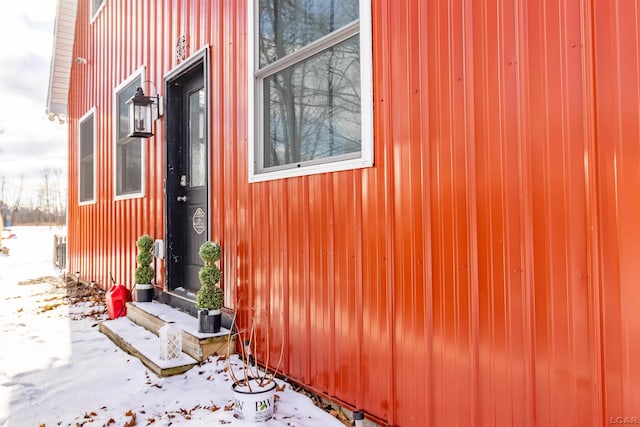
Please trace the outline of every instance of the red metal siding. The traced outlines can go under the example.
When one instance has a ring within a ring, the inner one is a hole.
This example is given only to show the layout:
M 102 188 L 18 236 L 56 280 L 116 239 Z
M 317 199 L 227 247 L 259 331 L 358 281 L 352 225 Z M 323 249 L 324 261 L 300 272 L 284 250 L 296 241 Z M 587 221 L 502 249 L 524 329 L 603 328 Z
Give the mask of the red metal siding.
M 392 426 L 530 425 L 604 425 L 620 417 L 640 417 L 640 344 L 638 268 L 640 237 L 638 189 L 640 182 L 640 14 L 636 2 L 572 0 L 540 1 L 503 0 L 373 1 L 375 166 L 368 169 L 248 184 L 247 175 L 246 1 L 110 1 L 90 26 L 87 5 L 80 1 L 74 55 L 88 58 L 88 65 L 74 64 L 70 100 L 69 270 L 106 287 L 110 270 L 118 281 L 133 284 L 135 238 L 144 232 L 163 238 L 163 118 L 156 124 L 157 135 L 147 141 L 146 198 L 113 201 L 113 89 L 144 64 L 147 78 L 161 90 L 164 75 L 175 66 L 174 46 L 179 35 L 186 34 L 189 54 L 210 45 L 211 237 L 221 242 L 227 305 L 239 311 L 242 324 L 255 314 L 263 331 L 270 327 L 269 344 L 273 355 L 285 344 L 285 375 Z M 95 105 L 98 128 L 98 203 L 77 207 L 77 119 Z M 158 264 L 158 281 L 162 282 L 163 266 Z
M 637 2 L 619 2 L 594 3 L 595 90 L 597 126 L 595 132 L 596 145 L 594 190 L 598 196 L 592 208 L 598 218 L 597 234 L 592 232 L 592 238 L 598 242 L 592 253 L 600 286 L 598 290 L 599 307 L 595 307 L 600 316 L 600 366 L 603 376 L 602 392 L 604 397 L 602 408 L 608 418 L 640 413 L 640 369 L 636 361 L 640 359 L 640 320 L 636 303 L 640 300 L 638 261 L 640 250 L 640 235 L 638 186 L 640 179 L 640 13 Z

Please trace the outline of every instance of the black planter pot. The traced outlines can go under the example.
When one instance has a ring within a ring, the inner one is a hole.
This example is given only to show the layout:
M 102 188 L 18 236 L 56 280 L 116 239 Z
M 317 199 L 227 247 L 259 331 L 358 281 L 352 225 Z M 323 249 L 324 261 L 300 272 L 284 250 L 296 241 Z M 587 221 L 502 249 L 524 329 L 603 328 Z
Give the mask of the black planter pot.
M 138 285 L 136 285 L 136 302 L 151 302 L 153 297 L 153 287 L 145 288 L 140 289 Z
M 220 331 L 221 323 L 221 314 L 220 310 L 213 310 L 199 309 L 198 312 L 198 332 L 203 333 L 216 333 Z

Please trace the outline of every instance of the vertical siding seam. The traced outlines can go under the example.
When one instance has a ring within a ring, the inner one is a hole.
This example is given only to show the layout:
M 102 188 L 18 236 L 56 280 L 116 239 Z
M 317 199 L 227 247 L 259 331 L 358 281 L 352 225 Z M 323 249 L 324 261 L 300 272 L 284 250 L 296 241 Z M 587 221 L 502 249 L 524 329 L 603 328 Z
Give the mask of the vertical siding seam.
M 430 125 L 429 119 L 428 84 L 428 60 L 426 55 L 419 61 L 419 92 L 421 96 L 419 117 L 420 129 L 420 138 L 424 137 L 424 141 L 419 145 L 419 152 L 422 166 L 420 172 L 420 188 L 423 195 L 422 204 L 422 218 L 418 218 L 422 223 L 422 233 L 420 237 L 423 242 L 423 266 L 422 281 L 425 287 L 424 295 L 425 301 L 425 311 L 422 315 L 422 320 L 425 332 L 425 363 L 427 376 L 425 380 L 425 410 L 426 416 L 425 421 L 428 425 L 433 423 L 432 372 L 431 374 L 433 339 L 433 323 L 432 319 L 433 305 L 432 243 L 431 235 L 428 231 L 432 221 L 431 214 L 431 194 L 429 186 L 431 168 L 430 167 L 429 133 Z M 422 2 L 418 2 L 419 27 L 416 33 L 426 35 L 418 39 L 418 52 L 428 52 L 427 36 L 428 32 L 428 7 Z
M 382 168 L 383 197 L 383 214 L 386 236 L 393 236 L 393 184 L 391 180 L 393 175 L 393 154 L 391 144 L 381 144 L 381 162 L 377 165 Z M 379 109 L 377 113 L 379 134 L 384 134 L 387 138 L 377 138 L 378 141 L 389 140 L 393 123 L 390 119 L 391 98 L 389 90 L 391 73 L 388 61 L 378 58 L 377 65 L 380 69 L 379 78 L 380 87 L 378 91 L 379 95 L 378 100 Z M 396 353 L 395 340 L 396 334 L 394 324 L 395 310 L 393 269 L 386 267 L 382 270 L 386 273 L 384 279 L 387 304 L 385 314 L 385 320 L 388 327 L 390 352 L 389 365 L 395 370 Z M 391 5 L 387 2 L 377 2 L 380 8 L 377 16 L 380 16 L 379 31 L 381 38 L 380 42 L 381 46 L 380 51 L 389 51 L 390 41 L 390 21 L 389 17 Z M 396 419 L 396 397 L 398 393 L 397 386 L 392 375 L 390 379 L 390 388 L 388 398 L 391 403 L 388 409 L 388 420 L 390 424 L 394 424 Z M 393 238 L 387 238 L 384 256 L 387 266 L 394 264 L 394 252 L 395 244 Z
M 519 162 L 518 167 L 520 171 L 518 186 L 522 195 L 520 199 L 523 207 L 520 214 L 520 220 L 523 225 L 522 229 L 523 249 L 520 250 L 521 262 L 525 273 L 523 279 L 524 290 L 523 294 L 524 320 L 525 336 L 529 337 L 525 342 L 525 353 L 528 357 L 525 363 L 526 377 L 529 382 L 526 392 L 529 398 L 527 402 L 528 414 L 521 418 L 529 421 L 529 425 L 535 424 L 536 388 L 534 379 L 536 375 L 535 362 L 535 336 L 534 255 L 532 250 L 534 239 L 532 211 L 533 202 L 531 173 L 528 162 L 531 158 L 531 148 L 530 127 L 528 118 L 530 113 L 529 106 L 529 52 L 527 48 L 528 38 L 528 23 L 526 7 L 520 2 L 516 2 L 517 7 L 516 16 L 516 44 L 518 65 L 516 101 L 517 110 L 519 147 L 518 152 Z
M 463 19 L 464 81 L 465 117 L 466 164 L 465 169 L 468 192 L 467 205 L 468 217 L 467 222 L 469 243 L 468 256 L 470 265 L 468 269 L 471 298 L 470 316 L 471 322 L 471 347 L 472 357 L 471 378 L 473 386 L 472 414 L 474 420 L 480 420 L 480 406 L 479 402 L 480 388 L 478 371 L 479 367 L 479 294 L 478 237 L 477 191 L 476 146 L 475 101 L 474 93 L 475 89 L 474 56 L 474 40 L 473 5 L 475 0 L 464 0 Z
M 595 358 L 596 381 L 595 388 L 600 398 L 596 400 L 596 411 L 601 424 L 605 425 L 605 418 L 603 404 L 605 396 L 604 342 L 602 338 L 603 325 L 602 308 L 603 296 L 601 292 L 603 282 L 599 265 L 599 255 L 602 251 L 602 245 L 600 239 L 600 216 L 598 200 L 599 189 L 598 185 L 599 179 L 598 159 L 597 96 L 596 83 L 595 20 L 595 0 L 583 0 L 581 4 L 582 40 L 584 44 L 583 73 L 583 91 L 586 95 L 584 115 L 587 119 L 586 134 L 586 140 L 588 144 L 585 169 L 585 185 L 587 205 L 588 244 L 587 251 L 587 258 L 589 278 L 587 282 L 589 287 L 588 291 L 592 315 L 589 321 L 595 336 L 592 345 L 599 350 L 594 352 Z

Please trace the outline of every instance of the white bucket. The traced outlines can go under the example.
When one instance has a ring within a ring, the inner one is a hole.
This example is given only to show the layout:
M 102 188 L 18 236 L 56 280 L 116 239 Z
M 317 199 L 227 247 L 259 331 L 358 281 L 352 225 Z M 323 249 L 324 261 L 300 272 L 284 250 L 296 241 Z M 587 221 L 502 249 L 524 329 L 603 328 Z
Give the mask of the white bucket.
M 276 382 L 272 381 L 262 388 L 255 379 L 249 380 L 251 387 L 251 392 L 247 385 L 241 385 L 233 384 L 232 387 L 235 399 L 234 412 L 238 420 L 257 422 L 270 420 L 274 410 Z

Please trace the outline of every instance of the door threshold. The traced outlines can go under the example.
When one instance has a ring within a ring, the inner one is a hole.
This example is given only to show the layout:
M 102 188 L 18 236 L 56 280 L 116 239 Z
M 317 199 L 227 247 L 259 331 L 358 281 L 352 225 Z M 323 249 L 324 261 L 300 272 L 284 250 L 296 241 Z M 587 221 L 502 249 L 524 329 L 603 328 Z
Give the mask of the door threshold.
M 159 297 L 159 301 L 170 306 L 187 313 L 194 317 L 197 317 L 197 310 L 195 306 L 196 300 L 196 295 L 185 291 L 169 290 L 171 291 L 163 291 Z

